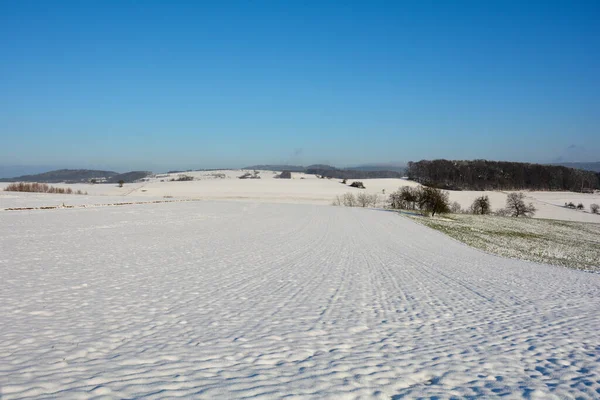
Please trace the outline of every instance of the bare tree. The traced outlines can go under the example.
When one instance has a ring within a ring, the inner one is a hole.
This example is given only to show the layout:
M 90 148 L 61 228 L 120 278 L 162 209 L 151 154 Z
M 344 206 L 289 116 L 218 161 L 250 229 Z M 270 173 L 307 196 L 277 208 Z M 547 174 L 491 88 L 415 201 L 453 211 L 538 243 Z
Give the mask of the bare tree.
M 506 208 L 511 216 L 516 217 L 523 216 L 530 217 L 534 215 L 537 210 L 532 203 L 526 204 L 524 200 L 525 197 L 523 193 L 519 192 L 514 192 L 507 195 Z
M 343 196 L 343 202 L 344 206 L 350 207 L 354 207 L 356 204 L 356 199 L 353 193 L 345 193 Z
M 477 197 L 473 202 L 471 206 L 471 211 L 473 214 L 477 214 L 484 215 L 489 214 L 491 211 L 491 207 L 489 198 L 486 194 L 485 196 Z
M 582 210 L 584 209 L 584 205 L 581 203 L 580 202 L 577 206 L 577 210 Z
M 124 180 L 119 180 L 118 183 L 119 187 L 123 187 L 124 183 L 125 183 Z
M 600 211 L 600 206 L 597 204 L 594 203 L 590 205 L 590 211 L 594 214 L 598 214 Z
M 371 199 L 369 194 L 362 192 L 356 195 L 356 198 L 358 206 L 363 207 L 368 207 L 371 203 Z

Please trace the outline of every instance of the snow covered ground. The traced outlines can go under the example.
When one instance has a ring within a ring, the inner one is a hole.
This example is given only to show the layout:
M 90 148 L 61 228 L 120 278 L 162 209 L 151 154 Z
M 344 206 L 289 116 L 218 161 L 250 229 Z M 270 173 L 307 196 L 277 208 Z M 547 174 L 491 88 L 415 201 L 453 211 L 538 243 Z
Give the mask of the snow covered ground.
M 3 399 L 26 398 L 139 398 L 189 397 L 194 398 L 399 398 L 468 396 L 553 399 L 600 398 L 600 275 L 487 255 L 405 218 L 383 211 L 310 205 L 199 201 L 195 202 L 70 209 L 0 212 L 0 395 Z
M 256 202 L 310 204 L 331 204 L 336 197 L 348 192 L 358 193 L 363 190 L 344 185 L 337 179 L 319 179 L 314 175 L 299 173 L 292 173 L 293 179 L 274 179 L 276 173 L 272 171 L 259 171 L 260 179 L 237 179 L 247 170 L 221 170 L 217 171 L 196 171 L 156 175 L 143 182 L 127 184 L 121 189 L 115 184 L 54 184 L 54 186 L 66 187 L 87 192 L 89 196 L 38 194 L 6 192 L 1 190 L 9 183 L 0 183 L 0 210 L 15 207 L 32 207 L 65 205 L 102 204 L 129 201 L 152 201 L 166 198 L 181 199 L 232 200 Z M 600 194 L 585 194 L 566 192 L 525 192 L 528 202 L 532 202 L 538 210 L 535 218 L 554 219 L 570 221 L 600 223 L 600 215 L 594 215 L 589 212 L 589 205 L 593 203 L 600 204 Z M 450 200 L 459 202 L 464 209 L 468 208 L 475 198 L 484 194 L 489 196 L 493 210 L 505 207 L 507 192 L 450 191 Z M 400 179 L 363 179 L 367 193 L 380 195 L 382 199 L 403 186 L 418 186 L 416 182 Z M 568 202 L 583 203 L 586 211 L 578 211 L 562 207 Z M 171 179 L 177 179 L 181 175 L 193 176 L 194 181 L 172 182 Z

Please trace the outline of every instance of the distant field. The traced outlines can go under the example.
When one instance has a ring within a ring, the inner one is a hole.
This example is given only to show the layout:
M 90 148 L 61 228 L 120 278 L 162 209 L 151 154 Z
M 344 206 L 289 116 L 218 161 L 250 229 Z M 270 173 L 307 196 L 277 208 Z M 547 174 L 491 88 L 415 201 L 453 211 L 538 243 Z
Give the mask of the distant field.
M 259 179 L 237 179 L 243 175 L 254 170 L 216 170 L 212 171 L 193 171 L 158 174 L 134 183 L 127 183 L 122 187 L 116 184 L 52 184 L 57 187 L 70 188 L 74 191 L 80 190 L 90 195 L 76 199 L 71 196 L 48 195 L 26 196 L 13 192 L 2 191 L 9 183 L 0 183 L 0 210 L 8 208 L 39 207 L 63 205 L 100 204 L 136 201 L 151 201 L 165 199 L 228 200 L 273 203 L 312 204 L 330 205 L 336 197 L 348 192 L 378 195 L 382 201 L 402 186 L 419 186 L 416 182 L 398 178 L 360 179 L 367 189 L 352 188 L 348 185 L 356 180 L 348 180 L 346 184 L 342 184 L 340 179 L 320 179 L 315 175 L 293 172 L 292 179 L 274 179 L 278 172 L 271 171 L 258 171 Z M 537 209 L 536 218 L 600 223 L 600 215 L 593 215 L 588 211 L 591 203 L 600 203 L 600 194 L 587 194 L 567 192 L 525 192 L 527 202 L 532 202 Z M 488 194 L 493 211 L 504 207 L 508 192 L 494 191 L 449 191 L 450 200 L 458 202 L 463 209 L 467 209 L 476 197 Z M 577 211 L 563 207 L 565 202 L 582 203 L 586 211 Z M 193 179 L 188 181 L 176 181 L 185 175 Z
M 444 218 L 429 218 L 417 216 L 410 217 L 417 222 L 440 231 L 455 239 L 474 247 L 501 256 L 557 265 L 578 269 L 589 270 L 600 272 L 600 224 L 539 219 L 470 215 L 454 215 Z

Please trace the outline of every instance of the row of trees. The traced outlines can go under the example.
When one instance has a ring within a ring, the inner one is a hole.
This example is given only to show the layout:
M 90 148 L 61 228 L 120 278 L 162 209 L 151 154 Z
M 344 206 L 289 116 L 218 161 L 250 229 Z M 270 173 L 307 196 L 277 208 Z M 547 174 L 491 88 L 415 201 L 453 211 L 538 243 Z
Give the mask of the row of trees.
M 379 206 L 381 202 L 381 198 L 376 194 L 370 194 L 363 192 L 356 194 L 349 192 L 341 196 L 336 196 L 332 204 L 337 206 L 356 207 L 375 207 Z
M 503 162 L 483 160 L 462 161 L 440 160 L 423 160 L 416 162 L 409 162 L 407 172 L 409 178 L 425 185 L 454 190 L 520 190 L 525 189 L 544 190 L 592 191 L 600 188 L 600 173 L 569 168 L 561 166 L 511 162 Z
M 88 193 L 80 190 L 74 191 L 71 187 L 64 188 L 51 186 L 45 183 L 29 182 L 20 182 L 16 183 L 12 183 L 8 185 L 4 188 L 4 191 L 27 192 L 41 193 L 62 194 L 72 194 L 87 195 Z
M 419 186 L 415 187 L 403 186 L 397 191 L 393 193 L 389 196 L 389 207 L 393 209 L 399 209 L 418 210 L 426 214 L 433 216 L 437 214 L 445 213 L 449 212 L 456 213 L 462 212 L 460 204 L 456 202 L 450 204 L 448 192 L 436 188 Z M 496 214 L 516 217 L 523 216 L 530 217 L 534 215 L 537 210 L 532 203 L 526 204 L 524 193 L 510 193 L 507 197 L 505 209 L 498 210 Z M 474 214 L 484 215 L 492 213 L 489 197 L 484 195 L 476 198 L 467 212 Z
M 389 196 L 389 204 L 391 209 L 400 209 L 419 210 L 424 213 L 433 215 L 450 212 L 449 193 L 436 188 L 420 186 L 414 187 L 404 186 Z

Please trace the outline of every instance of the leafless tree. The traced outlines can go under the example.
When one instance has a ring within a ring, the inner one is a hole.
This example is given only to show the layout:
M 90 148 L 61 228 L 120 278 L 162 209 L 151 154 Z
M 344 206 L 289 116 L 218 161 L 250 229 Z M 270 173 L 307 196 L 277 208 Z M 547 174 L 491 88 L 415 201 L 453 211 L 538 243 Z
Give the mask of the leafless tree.
M 598 214 L 600 211 L 600 207 L 599 205 L 594 203 L 590 205 L 590 211 L 594 214 Z
M 343 202 L 344 206 L 350 207 L 354 207 L 356 204 L 356 199 L 353 193 L 345 193 L 343 196 Z
M 419 205 L 419 209 L 426 214 L 431 213 L 431 216 L 435 216 L 436 212 L 437 214 L 446 213 L 450 211 L 449 199 L 449 194 L 439 189 L 430 187 L 423 187 L 420 192 L 419 198 L 417 201 Z
M 532 203 L 526 204 L 524 200 L 525 197 L 523 193 L 519 192 L 512 192 L 507 197 L 506 204 L 506 208 L 511 216 L 516 217 L 523 216 L 530 217 L 534 215 L 537 210 Z
M 474 214 L 478 214 L 482 215 L 489 214 L 491 211 L 491 207 L 489 198 L 486 194 L 485 196 L 481 196 L 476 198 L 473 202 L 471 206 L 471 212 Z

